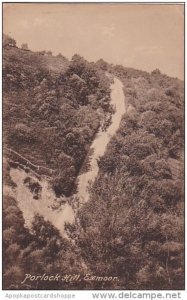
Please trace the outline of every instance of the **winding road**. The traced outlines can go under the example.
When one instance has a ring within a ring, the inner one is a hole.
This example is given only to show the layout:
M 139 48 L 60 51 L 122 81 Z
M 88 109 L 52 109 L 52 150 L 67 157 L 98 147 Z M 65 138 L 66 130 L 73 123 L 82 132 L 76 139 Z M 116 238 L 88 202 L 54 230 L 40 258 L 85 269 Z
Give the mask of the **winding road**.
M 65 222 L 73 223 L 75 216 L 75 212 L 72 207 L 72 206 L 67 203 L 61 206 L 57 209 L 52 208 L 56 201 L 55 195 L 53 191 L 49 186 L 47 180 L 42 179 L 39 183 L 42 187 L 40 196 L 38 200 L 33 199 L 33 195 L 23 182 L 28 175 L 24 170 L 16 169 L 11 168 L 10 173 L 12 179 L 17 185 L 13 195 L 17 200 L 18 205 L 22 212 L 25 220 L 25 225 L 30 228 L 34 215 L 37 213 L 43 216 L 45 220 L 49 220 L 56 228 L 58 228 L 62 235 L 66 235 L 64 229 Z M 89 193 L 88 188 L 90 183 L 94 182 L 99 170 L 97 160 L 104 155 L 107 145 L 112 137 L 118 129 L 121 121 L 122 115 L 126 112 L 125 99 L 123 91 L 123 85 L 121 81 L 114 76 L 114 82 L 111 86 L 111 103 L 115 108 L 115 113 L 112 115 L 111 124 L 106 131 L 99 130 L 91 146 L 92 153 L 90 160 L 90 168 L 88 172 L 81 174 L 78 178 L 78 193 L 74 196 L 78 196 L 80 203 L 84 203 L 89 200 Z M 30 178 L 37 179 L 31 174 L 29 174 Z
M 90 169 L 88 172 L 81 174 L 78 178 L 78 191 L 77 195 L 79 198 L 80 203 L 87 202 L 89 198 L 89 194 L 88 189 L 90 183 L 94 181 L 98 173 L 99 169 L 97 162 L 98 159 L 104 155 L 107 145 L 114 134 L 115 134 L 119 127 L 123 114 L 126 112 L 125 99 L 123 91 L 123 86 L 122 82 L 118 79 L 114 77 L 114 82 L 111 86 L 111 103 L 115 108 L 115 112 L 112 116 L 111 125 L 104 132 L 100 129 L 93 142 L 91 148 L 93 151 L 90 162 Z

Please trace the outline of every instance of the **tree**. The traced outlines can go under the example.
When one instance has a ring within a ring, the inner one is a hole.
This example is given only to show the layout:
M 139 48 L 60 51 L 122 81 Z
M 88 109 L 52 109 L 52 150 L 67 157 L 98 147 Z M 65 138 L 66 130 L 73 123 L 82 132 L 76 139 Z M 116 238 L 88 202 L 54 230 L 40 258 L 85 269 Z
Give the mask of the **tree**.
M 3 279 L 3 284 L 6 289 L 19 289 L 20 285 L 21 282 L 24 277 L 24 273 L 20 266 L 13 265 L 8 268 L 7 269 L 4 274 Z
M 157 68 L 158 69 L 153 70 L 151 74 L 154 75 L 160 76 L 161 74 L 160 70 Z
M 52 56 L 52 51 L 48 51 L 45 53 L 49 56 Z
M 47 53 L 46 52 L 44 49 L 43 51 L 39 51 L 38 54 L 43 56 Z
M 10 47 L 15 47 L 16 45 L 16 41 L 8 35 L 4 34 L 3 35 L 3 47 L 12 46 Z
M 59 250 L 60 245 L 61 241 L 61 238 L 59 230 L 54 227 L 49 221 L 45 221 L 43 216 L 41 216 L 38 214 L 36 214 L 34 219 L 32 223 L 32 230 L 34 238 L 36 241 L 38 245 L 38 248 L 42 248 L 48 245 L 50 241 L 50 240 L 55 238 L 56 244 L 56 248 L 55 252 L 58 252 Z
M 28 44 L 27 43 L 23 43 L 21 46 L 21 49 L 26 50 L 30 50 L 28 48 Z
M 97 66 L 98 64 L 98 67 L 105 71 L 107 71 L 107 70 L 109 66 L 107 62 L 102 59 L 99 59 L 96 63 Z

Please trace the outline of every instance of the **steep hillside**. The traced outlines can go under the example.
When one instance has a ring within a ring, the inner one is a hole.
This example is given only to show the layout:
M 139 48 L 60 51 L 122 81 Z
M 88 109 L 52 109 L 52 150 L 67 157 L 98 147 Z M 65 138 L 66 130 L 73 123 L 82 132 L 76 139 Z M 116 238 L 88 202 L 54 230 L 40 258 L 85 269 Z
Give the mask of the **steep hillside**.
M 90 145 L 100 125 L 100 121 L 106 118 L 112 111 L 110 104 L 110 98 L 109 79 L 105 76 L 104 72 L 100 70 L 93 64 L 89 63 L 79 56 L 75 55 L 70 62 L 62 56 L 55 57 L 17 48 L 15 45 L 4 45 L 3 64 L 3 81 L 4 99 L 3 103 L 4 141 L 6 154 L 10 156 L 11 160 L 20 162 L 22 165 L 26 165 L 33 171 L 39 175 L 46 175 L 51 177 L 51 181 L 57 195 L 63 194 L 70 195 L 73 190 L 73 184 L 78 173 L 81 167 Z
M 184 180 L 183 171 L 184 143 L 184 85 L 182 81 L 162 74 L 158 69 L 150 73 L 121 66 L 113 66 L 101 59 L 96 63 L 90 63 L 78 55 L 74 55 L 70 62 L 60 54 L 56 58 L 49 52 L 30 52 L 25 45 L 22 49 L 17 48 L 14 39 L 5 36 L 3 50 L 3 95 L 4 163 L 3 236 L 3 289 L 59 289 L 156 289 L 184 289 Z M 73 211 L 74 199 L 77 205 L 74 223 L 65 223 L 66 235 L 62 235 L 56 224 L 63 221 L 56 218 L 56 204 L 62 209 L 66 204 L 60 202 L 67 201 Z M 59 274 L 63 277 L 67 274 L 80 274 L 80 280 L 38 281 L 24 280 L 26 274 L 45 274 L 50 275 Z M 29 203 L 33 214 L 37 207 L 40 214 L 36 214 L 29 227 L 16 197 L 23 193 L 22 204 Z M 82 175 L 79 184 L 87 182 L 81 198 L 87 195 L 87 202 L 79 198 L 76 189 L 77 179 Z M 112 77 L 117 83 L 118 89 L 113 95 L 119 105 L 113 107 L 110 100 Z M 90 182 L 86 179 L 92 165 L 95 182 Z M 115 125 L 112 115 L 121 117 Z M 114 114 L 121 107 L 126 113 Z M 104 150 L 100 146 L 101 137 L 106 138 L 103 142 Z M 87 274 L 101 278 L 91 280 Z M 44 211 L 51 214 L 49 219 Z M 54 203 L 51 211 L 51 198 Z M 89 166 L 90 155 L 93 158 Z M 102 278 L 118 278 L 102 280 Z
M 94 283 L 93 288 L 146 289 L 184 289 L 184 179 L 183 175 L 184 127 L 183 113 L 184 109 L 184 87 L 181 81 L 162 74 L 156 69 L 152 74 L 119 66 L 112 67 L 102 62 L 102 66 L 119 77 L 124 85 L 124 92 L 128 106 L 127 112 L 122 119 L 118 132 L 111 140 L 104 155 L 100 159 L 98 163 L 100 171 L 90 193 L 90 199 L 80 210 L 78 214 L 79 221 L 77 226 L 70 227 L 70 231 L 77 237 L 77 245 L 81 248 L 81 252 L 91 273 L 105 273 L 120 276 L 120 281 L 112 283 Z

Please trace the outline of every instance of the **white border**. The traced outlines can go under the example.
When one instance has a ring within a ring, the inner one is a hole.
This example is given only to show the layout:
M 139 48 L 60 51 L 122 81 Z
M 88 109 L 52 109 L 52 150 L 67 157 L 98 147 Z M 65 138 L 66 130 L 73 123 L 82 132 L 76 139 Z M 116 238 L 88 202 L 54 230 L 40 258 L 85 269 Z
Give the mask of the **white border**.
M 97 291 L 6 291 L 2 291 L 2 250 L 1 249 L 0 263 L 0 300 L 11 299 L 53 299 L 68 299 L 68 297 L 64 298 L 55 298 L 51 294 L 71 295 L 75 295 L 75 297 L 70 299 L 85 300 L 89 300 L 93 299 L 92 292 L 97 293 Z M 0 17 L 1 24 L 0 28 L 1 36 L 2 38 L 2 3 L 13 3 L 15 2 L 19 3 L 26 2 L 31 2 L 35 3 L 39 2 L 74 3 L 118 3 L 148 3 L 146 4 L 153 3 L 151 4 L 161 3 L 159 4 L 166 3 L 170 4 L 173 3 L 185 3 L 186 5 L 186 0 L 184 1 L 150 1 L 144 0 L 146 1 L 124 1 L 120 0 L 116 1 L 89 1 L 91 0 L 83 1 L 72 0 L 64 1 L 47 1 L 43 0 L 39 1 L 34 0 L 32 1 L 22 1 L 24 0 L 16 1 L 15 0 L 9 1 L 4 1 L 0 0 L 1 4 Z M 187 290 L 183 291 L 146 291 L 155 294 L 161 293 L 164 300 L 166 293 L 172 292 L 175 293 L 180 293 L 180 299 L 187 299 Z M 102 293 L 104 294 L 111 293 L 115 293 L 116 297 L 115 299 L 123 299 L 118 297 L 121 291 L 115 291 L 109 290 L 111 291 L 98 291 L 98 293 Z M 140 293 L 142 294 L 147 292 L 145 291 L 140 291 L 137 290 L 133 291 L 122 291 L 125 293 Z M 0 222 L 0 236 L 1 234 L 0 243 L 0 250 L 2 247 L 2 222 Z M 2 195 L 2 172 L 0 172 L 0 195 Z M 0 110 L 1 126 L 2 124 L 2 101 L 0 101 Z M 2 162 L 2 143 L 0 143 L 0 158 L 1 164 Z M 1 49 L 1 59 L 0 61 L 1 69 L 2 71 L 2 46 Z M 187 240 L 187 231 L 185 225 L 185 240 Z M 2 100 L 2 86 L 0 83 L 0 88 L 1 98 Z M 2 142 L 2 130 L 0 130 L 0 139 Z M 187 258 L 185 261 L 185 271 L 187 268 Z M 187 206 L 186 204 L 185 213 L 187 216 Z M 0 213 L 2 213 L 1 208 L 2 210 L 2 205 L 0 205 Z M 185 107 L 185 116 L 187 112 L 187 107 Z M 21 298 L 20 295 L 25 295 L 25 298 Z M 185 146 L 185 156 L 187 151 L 186 148 L 186 143 Z M 43 297 L 48 294 L 52 296 L 47 297 Z M 185 185 L 186 187 L 187 178 L 185 181 Z M 109 298 L 103 298 L 104 299 L 111 299 Z M 185 61 L 185 67 L 186 65 L 186 59 Z M 3 75 L 1 71 L 1 76 Z M 153 299 L 158 299 L 154 297 Z M 102 299 L 101 297 L 97 299 Z M 128 299 L 133 299 L 132 297 Z M 186 25 L 185 30 L 186 32 Z M 186 121 L 185 126 L 186 128 Z M 1 166 L 2 171 L 2 164 Z M 1 78 L 2 83 L 2 77 Z M 185 86 L 186 89 L 186 83 Z M 185 138 L 186 141 L 186 135 Z M 6 296 L 9 295 L 9 297 Z

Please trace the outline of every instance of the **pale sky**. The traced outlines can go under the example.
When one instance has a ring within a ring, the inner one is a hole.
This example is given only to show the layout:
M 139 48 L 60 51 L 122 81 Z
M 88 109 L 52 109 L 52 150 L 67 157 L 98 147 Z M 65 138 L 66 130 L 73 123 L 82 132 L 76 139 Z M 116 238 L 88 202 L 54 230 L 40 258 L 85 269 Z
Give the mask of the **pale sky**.
M 184 67 L 184 6 L 180 4 L 171 5 L 151 4 L 146 5 L 140 4 L 133 5 L 123 4 L 50 4 L 31 4 L 27 3 L 23 4 L 12 3 L 3 5 L 4 23 L 4 32 L 12 36 L 17 42 L 18 46 L 26 42 L 31 50 L 35 51 L 40 50 L 51 50 L 55 56 L 60 52 L 69 59 L 76 53 L 91 61 L 95 61 L 102 58 L 110 63 L 118 64 L 143 70 L 150 71 L 159 68 L 162 72 L 174 77 L 178 77 L 183 79 Z

